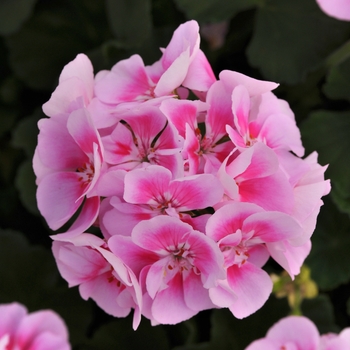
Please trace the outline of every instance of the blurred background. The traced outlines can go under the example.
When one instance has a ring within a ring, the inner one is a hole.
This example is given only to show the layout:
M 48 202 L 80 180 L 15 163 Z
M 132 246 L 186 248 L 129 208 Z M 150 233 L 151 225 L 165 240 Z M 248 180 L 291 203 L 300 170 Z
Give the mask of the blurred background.
M 301 312 L 315 322 L 321 333 L 340 330 L 350 325 L 350 47 L 350 22 L 336 20 L 325 15 L 318 7 L 315 0 L 99 0 L 0 0 L 0 7 L 0 229 L 0 303 L 17 301 L 26 305 L 30 311 L 46 308 L 54 309 L 63 317 L 69 329 L 71 342 L 74 349 L 224 349 L 242 349 L 253 340 L 263 336 L 273 323 L 295 310 L 296 300 L 302 300 Z M 277 96 L 288 101 L 295 114 L 307 154 L 317 149 L 321 165 L 330 164 L 325 176 L 332 181 L 332 192 L 324 201 L 317 227 L 312 239 L 313 247 L 301 276 L 293 283 L 270 261 L 266 267 L 276 281 L 275 292 L 264 307 L 255 314 L 243 320 L 236 320 L 228 310 L 214 310 L 202 312 L 190 320 L 174 326 L 153 326 L 144 318 L 137 332 L 132 331 L 132 314 L 125 319 L 115 319 L 105 314 L 91 300 L 85 301 L 80 298 L 77 288 L 68 289 L 67 284 L 59 275 L 51 253 L 51 232 L 37 210 L 35 196 L 36 186 L 31 164 L 38 134 L 37 121 L 44 117 L 41 108 L 57 85 L 61 69 L 79 53 L 88 54 L 96 71 L 109 69 L 118 61 L 136 53 L 142 56 L 147 65 L 161 58 L 159 47 L 165 47 L 178 25 L 190 19 L 198 20 L 201 28 L 201 47 L 207 56 L 217 77 L 221 70 L 229 69 L 257 78 L 281 83 L 275 91 Z

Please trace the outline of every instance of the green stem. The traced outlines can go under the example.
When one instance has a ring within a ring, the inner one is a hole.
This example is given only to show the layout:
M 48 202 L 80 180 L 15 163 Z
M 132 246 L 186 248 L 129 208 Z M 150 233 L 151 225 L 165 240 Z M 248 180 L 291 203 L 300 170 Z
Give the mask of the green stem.
M 337 65 L 341 63 L 350 57 L 350 40 L 346 42 L 340 47 L 330 55 L 328 57 L 325 61 L 325 67 L 329 67 Z

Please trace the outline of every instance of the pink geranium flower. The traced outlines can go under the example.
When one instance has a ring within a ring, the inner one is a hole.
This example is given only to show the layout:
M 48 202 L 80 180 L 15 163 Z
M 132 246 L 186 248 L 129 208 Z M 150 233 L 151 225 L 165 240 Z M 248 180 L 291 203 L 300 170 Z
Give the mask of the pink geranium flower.
M 120 61 L 114 66 L 110 72 L 103 71 L 98 74 L 95 89 L 96 96 L 104 103 L 112 105 L 117 105 L 124 102 L 138 102 L 160 97 L 167 96 L 171 97 L 180 93 L 175 91 L 182 85 L 191 89 L 202 91 L 207 91 L 210 85 L 215 81 L 215 77 L 207 60 L 204 54 L 199 48 L 199 44 L 200 40 L 198 23 L 194 21 L 189 21 L 179 26 L 176 30 L 168 46 L 162 50 L 163 54 L 160 60 L 156 62 L 151 66 L 145 66 L 142 58 L 138 55 L 133 55 L 128 59 Z
M 204 218 L 205 222 L 208 216 L 204 215 L 195 217 L 195 211 L 213 206 L 219 202 L 223 195 L 223 189 L 218 179 L 214 176 L 210 174 L 202 174 L 174 179 L 172 179 L 172 173 L 167 169 L 162 166 L 151 165 L 145 168 L 132 170 L 125 175 L 125 186 L 123 199 L 116 196 L 111 198 L 109 203 L 114 209 L 107 211 L 102 219 L 105 227 L 108 231 L 110 235 L 117 234 L 128 235 L 139 221 L 149 219 L 155 216 L 162 215 L 166 215 L 175 217 L 179 220 L 187 222 L 197 228 L 205 226 L 199 222 Z
M 83 203 L 82 211 L 71 230 L 81 233 L 91 225 L 96 219 L 98 214 L 100 199 L 93 190 L 101 171 L 103 159 L 103 151 L 99 135 L 91 120 L 90 115 L 86 109 L 79 109 L 70 113 L 68 117 L 63 115 L 59 118 L 41 119 L 38 124 L 40 131 L 38 138 L 38 143 L 33 161 L 33 165 L 38 184 L 37 197 L 38 208 L 52 230 L 56 230 L 68 221 Z
M 70 350 L 71 347 L 68 341 L 68 332 L 64 322 L 58 314 L 50 310 L 42 310 L 28 314 L 27 309 L 22 305 L 16 302 L 9 304 L 4 304 L 0 305 L 0 350 L 7 350 L 15 349 L 24 350 Z
M 191 226 L 172 217 L 164 216 L 160 216 L 141 222 L 133 229 L 131 237 L 125 237 L 117 235 L 110 238 L 108 244 L 112 252 L 119 257 L 131 268 L 141 281 L 144 297 L 144 307 L 142 313 L 156 323 L 169 324 L 175 324 L 191 317 L 200 311 L 214 306 L 209 297 L 209 288 L 215 286 L 216 280 L 224 277 L 223 264 L 223 257 L 215 242 L 200 232 L 193 230 Z
M 135 109 L 127 112 L 124 116 L 120 117 L 122 119 L 111 133 L 102 138 L 105 150 L 105 158 L 106 162 L 118 169 L 132 170 L 134 168 L 146 166 L 149 164 L 154 164 L 163 166 L 171 171 L 175 177 L 183 176 L 183 162 L 180 152 L 182 144 L 177 131 L 172 125 L 168 123 L 167 118 L 160 112 L 158 108 L 144 106 L 140 109 Z
M 345 329 L 338 335 L 332 333 L 320 336 L 320 335 L 315 325 L 308 318 L 301 316 L 289 316 L 282 319 L 270 328 L 265 338 L 258 339 L 251 343 L 245 350 L 272 350 L 289 349 L 294 350 L 298 349 L 303 350 L 350 350 L 350 329 Z
M 133 326 L 135 330 L 138 326 L 140 321 L 141 295 L 141 290 L 134 274 L 130 269 L 126 267 L 120 259 L 112 254 L 102 239 L 90 234 L 82 234 L 78 237 L 73 239 L 69 242 L 54 241 L 52 248 L 54 256 L 56 260 L 57 266 L 63 278 L 66 279 L 70 287 L 79 285 L 79 291 L 83 299 L 91 298 L 107 313 L 117 317 L 126 317 L 130 312 L 132 307 L 135 309 Z
M 321 10 L 325 12 L 327 15 L 335 18 L 341 20 L 345 20 L 349 21 L 350 19 L 350 4 L 349 0 L 316 0 L 317 4 L 320 6 Z
M 218 281 L 218 286 L 210 289 L 211 300 L 220 307 L 228 307 L 237 318 L 243 318 L 258 310 L 267 300 L 272 290 L 272 283 L 269 275 L 260 268 L 267 261 L 269 246 L 285 241 L 293 242 L 303 234 L 301 228 L 293 218 L 284 213 L 265 211 L 260 207 L 250 203 L 229 202 L 219 209 L 209 218 L 206 228 L 206 234 L 216 241 L 225 258 L 224 265 L 227 272 L 226 280 Z

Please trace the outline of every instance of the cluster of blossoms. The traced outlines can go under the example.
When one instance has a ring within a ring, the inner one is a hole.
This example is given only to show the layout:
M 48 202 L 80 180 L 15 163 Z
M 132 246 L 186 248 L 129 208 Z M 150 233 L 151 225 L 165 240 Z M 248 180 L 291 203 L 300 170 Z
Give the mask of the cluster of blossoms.
M 301 316 L 288 316 L 290 317 L 283 318 L 270 328 L 265 338 L 256 340 L 248 346 L 245 350 L 277 350 L 286 349 L 295 350 L 299 349 L 304 350 L 350 350 L 350 328 L 345 328 L 340 334 L 330 333 L 320 335 L 315 325 L 308 318 Z
M 92 298 L 106 313 L 123 318 L 134 308 L 133 328 L 137 328 L 142 315 L 151 320 L 152 324 L 174 324 L 190 318 L 202 310 L 227 307 L 236 318 L 243 318 L 253 313 L 265 303 L 272 290 L 271 278 L 262 268 L 270 256 L 294 278 L 311 248 L 310 238 L 314 230 L 323 196 L 330 191 L 330 182 L 324 180 L 325 167 L 319 166 L 316 152 L 303 159 L 304 150 L 290 106 L 271 92 L 279 84 L 254 79 L 234 71 L 222 71 L 217 80 L 200 46 L 199 27 L 195 20 L 179 26 L 158 62 L 146 67 L 140 56 L 134 55 L 117 63 L 110 71 L 101 71 L 94 76 L 91 61 L 81 53 L 63 69 L 56 89 L 43 109 L 48 118 L 40 120 L 38 142 L 33 161 L 34 170 L 37 177 L 37 200 L 39 209 L 51 229 L 56 230 L 64 225 L 69 228 L 53 237 L 53 251 L 60 273 L 72 287 L 78 285 L 82 299 Z M 91 226 L 99 228 L 100 235 L 89 233 Z
M 27 309 L 21 304 L 15 302 L 10 304 L 0 304 L 0 350 L 70 350 L 71 347 L 68 341 L 68 331 L 62 319 L 54 312 L 50 310 L 42 310 L 28 314 Z

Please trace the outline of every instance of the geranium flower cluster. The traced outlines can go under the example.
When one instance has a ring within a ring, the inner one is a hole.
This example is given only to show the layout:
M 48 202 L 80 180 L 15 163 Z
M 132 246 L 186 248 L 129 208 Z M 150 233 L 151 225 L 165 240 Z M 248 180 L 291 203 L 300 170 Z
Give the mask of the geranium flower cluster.
M 301 316 L 288 316 L 279 321 L 270 328 L 265 338 L 258 339 L 251 343 L 245 350 L 276 350 L 285 349 L 316 350 L 350 350 L 350 328 L 343 329 L 339 334 L 333 333 L 328 333 L 320 335 L 318 330 L 312 321 L 305 317 Z
M 64 350 L 70 350 L 71 347 L 68 341 L 68 332 L 65 324 L 59 315 L 51 310 L 41 310 L 29 314 L 25 306 L 16 302 L 8 304 L 0 304 L 0 349 L 3 350 Z
M 304 151 L 293 114 L 286 101 L 277 98 L 272 92 L 279 84 L 254 79 L 234 71 L 222 71 L 217 80 L 200 46 L 199 26 L 194 20 L 179 25 L 159 60 L 152 65 L 145 65 L 141 57 L 136 55 L 116 63 L 110 71 L 100 71 L 94 77 L 92 65 L 87 56 L 80 54 L 62 70 L 56 90 L 42 108 L 49 118 L 40 120 L 38 142 L 33 162 L 38 187 L 37 196 L 38 207 L 51 229 L 56 230 L 65 225 L 65 232 L 53 236 L 53 251 L 60 272 L 71 286 L 78 286 L 83 299 L 92 298 L 106 313 L 123 318 L 134 308 L 134 329 L 138 326 L 142 314 L 154 324 L 174 324 L 190 318 L 204 309 L 228 307 L 237 319 L 250 315 L 263 305 L 272 291 L 272 280 L 262 268 L 270 256 L 294 278 L 311 248 L 310 238 L 314 230 L 322 197 L 330 191 L 330 183 L 324 180 L 325 167 L 319 166 L 316 152 L 303 159 Z M 92 234 L 90 228 L 98 227 L 101 234 Z

